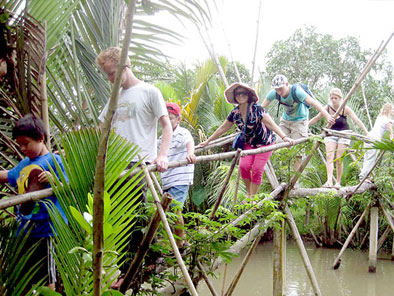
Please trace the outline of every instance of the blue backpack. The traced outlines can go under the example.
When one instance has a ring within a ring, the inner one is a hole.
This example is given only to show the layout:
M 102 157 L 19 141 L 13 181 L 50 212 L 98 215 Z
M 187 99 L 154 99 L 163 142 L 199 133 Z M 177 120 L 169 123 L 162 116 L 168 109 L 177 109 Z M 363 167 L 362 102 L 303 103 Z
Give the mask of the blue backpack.
M 301 102 L 297 96 L 296 93 L 297 86 L 300 86 L 307 94 L 313 98 L 315 98 L 314 97 L 308 86 L 302 83 L 296 83 L 291 86 L 291 90 L 290 91 L 293 98 L 296 102 L 300 104 L 301 103 L 305 105 L 309 110 L 310 106 L 310 105 L 304 102 Z M 281 101 L 281 97 L 280 95 L 276 93 L 276 99 L 278 100 L 277 117 L 279 116 L 279 109 L 281 104 L 284 105 L 289 106 L 289 107 L 291 106 Z

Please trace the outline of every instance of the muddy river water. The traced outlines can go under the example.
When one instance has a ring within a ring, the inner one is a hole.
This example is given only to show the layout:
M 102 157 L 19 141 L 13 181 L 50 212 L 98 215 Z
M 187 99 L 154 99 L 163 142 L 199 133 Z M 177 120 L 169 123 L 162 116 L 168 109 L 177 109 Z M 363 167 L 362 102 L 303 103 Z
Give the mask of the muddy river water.
M 333 270 L 331 267 L 340 250 L 335 249 L 315 248 L 311 245 L 306 248 L 323 296 L 394 296 L 394 262 L 390 260 L 390 254 L 379 252 L 377 264 L 376 273 L 368 273 L 368 251 L 347 249 L 342 257 L 342 262 L 338 270 Z M 233 294 L 242 296 L 257 295 L 273 295 L 273 274 L 272 257 L 273 247 L 272 243 L 265 243 L 259 245 L 250 259 Z M 313 291 L 296 245 L 292 242 L 288 242 L 287 246 L 285 295 L 294 296 L 314 295 Z M 241 264 L 242 256 L 247 252 L 243 252 L 239 257 L 234 259 L 228 266 L 225 287 L 227 287 Z M 211 278 L 217 292 L 221 296 L 223 279 L 224 265 L 217 271 L 218 278 Z M 211 295 L 205 284 L 202 281 L 198 289 L 199 295 L 207 296 Z

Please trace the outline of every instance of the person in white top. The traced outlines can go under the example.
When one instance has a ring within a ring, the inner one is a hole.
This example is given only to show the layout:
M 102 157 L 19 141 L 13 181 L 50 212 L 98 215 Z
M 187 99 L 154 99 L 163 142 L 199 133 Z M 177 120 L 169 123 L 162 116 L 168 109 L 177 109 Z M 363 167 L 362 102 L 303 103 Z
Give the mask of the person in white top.
M 167 156 L 171 142 L 172 130 L 164 100 L 159 90 L 155 87 L 137 79 L 131 69 L 131 64 L 128 58 L 121 77 L 121 86 L 117 108 L 113 117 L 112 124 L 116 133 L 141 148 L 140 155 L 144 157 L 146 162 L 156 164 L 158 171 L 163 172 L 168 168 L 168 160 Z M 108 80 L 112 83 L 114 82 L 121 53 L 121 49 L 117 47 L 110 47 L 99 54 L 95 60 L 98 65 L 107 76 Z M 145 208 L 142 202 L 138 209 L 140 218 L 133 227 L 127 252 L 135 253 L 143 238 L 143 233 L 140 229 L 146 223 L 142 218 Z M 114 289 L 119 289 L 123 281 L 123 277 L 129 267 L 131 260 L 125 260 L 125 255 L 120 268 L 123 274 L 110 286 Z M 146 203 L 146 186 L 144 179 L 135 196 L 140 196 L 139 200 Z M 162 128 L 162 143 L 158 155 L 156 150 L 157 144 L 157 129 L 158 121 Z M 99 117 L 102 126 L 108 107 L 108 102 Z M 127 166 L 130 168 L 139 161 L 138 156 Z
M 145 157 L 146 162 L 157 164 L 157 170 L 161 172 L 165 171 L 168 167 L 168 160 L 167 156 L 171 140 L 172 130 L 164 100 L 161 93 L 157 88 L 142 81 L 136 78 L 130 67 L 130 60 L 127 59 L 126 66 L 123 71 L 121 81 L 121 88 L 119 96 L 118 106 L 113 118 L 112 124 L 115 129 L 116 133 L 133 143 L 138 145 L 141 149 L 140 154 Z M 120 56 L 121 49 L 116 47 L 110 47 L 99 54 L 96 59 L 97 63 L 107 76 L 109 81 L 113 84 Z M 158 155 L 156 150 L 157 144 L 157 122 L 159 122 L 162 128 L 162 144 Z M 99 117 L 99 121 L 103 122 L 108 108 L 108 102 Z M 138 157 L 132 161 L 138 161 Z
M 184 223 L 181 210 L 189 192 L 189 187 L 193 184 L 194 170 L 194 163 L 197 161 L 194 153 L 194 141 L 190 132 L 179 125 L 181 118 L 181 111 L 179 105 L 171 102 L 167 102 L 166 105 L 173 130 L 173 135 L 169 152 L 168 158 L 171 163 L 187 159 L 189 165 L 171 168 L 161 174 L 161 179 L 164 192 L 171 194 L 180 206 L 177 210 L 178 221 L 176 223 L 174 233 L 181 239 L 177 239 L 176 242 L 179 248 L 183 248 L 184 233 L 183 229 Z M 159 148 L 162 141 L 162 136 L 159 139 Z
M 393 131 L 393 126 L 394 106 L 390 103 L 385 103 L 382 107 L 373 127 L 373 128 L 368 134 L 369 137 L 376 141 L 381 141 L 382 138 L 385 131 L 389 131 L 390 135 L 390 139 L 392 140 L 394 136 Z M 370 149 L 365 152 L 364 159 L 363 167 L 359 176 L 360 181 L 369 174 L 375 162 L 377 155 L 378 151 L 375 149 Z M 369 178 L 364 181 L 370 183 L 373 181 Z M 367 143 L 366 148 L 370 148 L 373 146 Z

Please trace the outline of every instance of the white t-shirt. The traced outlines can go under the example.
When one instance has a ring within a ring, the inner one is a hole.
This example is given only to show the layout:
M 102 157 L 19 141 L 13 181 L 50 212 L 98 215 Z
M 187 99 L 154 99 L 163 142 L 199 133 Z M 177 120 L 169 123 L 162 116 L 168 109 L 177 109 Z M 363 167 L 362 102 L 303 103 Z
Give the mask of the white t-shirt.
M 187 150 L 186 146 L 190 141 L 194 146 L 194 141 L 192 136 L 190 132 L 186 129 L 178 125 L 173 132 L 171 144 L 168 155 L 168 159 L 170 163 L 178 161 L 185 160 L 187 155 Z M 161 179 L 164 190 L 177 185 L 193 185 L 194 169 L 194 164 L 187 164 L 189 165 L 169 169 L 161 174 Z M 161 136 L 159 139 L 158 148 L 160 147 L 161 143 Z
M 156 148 L 157 146 L 157 127 L 158 119 L 164 115 L 168 115 L 164 100 L 160 91 L 155 87 L 141 81 L 140 83 L 127 89 L 121 88 L 118 103 L 118 107 L 113 118 L 112 124 L 117 134 L 125 138 L 132 143 L 136 144 L 141 148 L 140 155 L 146 157 L 144 161 L 151 162 L 156 158 L 157 154 Z M 99 116 L 99 120 L 103 123 L 108 107 L 108 102 Z M 132 161 L 139 161 L 138 156 Z
M 375 140 L 379 141 L 381 140 L 386 129 L 386 124 L 391 122 L 391 120 L 389 117 L 385 116 L 378 116 L 376 120 L 372 130 L 368 133 L 369 137 L 370 137 Z

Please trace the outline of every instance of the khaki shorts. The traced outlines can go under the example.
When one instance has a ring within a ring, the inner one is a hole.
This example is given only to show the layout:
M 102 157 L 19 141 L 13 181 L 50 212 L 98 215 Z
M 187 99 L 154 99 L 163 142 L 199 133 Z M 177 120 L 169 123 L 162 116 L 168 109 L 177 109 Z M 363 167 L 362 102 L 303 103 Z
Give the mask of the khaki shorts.
M 336 136 L 328 136 L 324 138 L 325 145 L 326 144 L 330 142 L 331 142 L 339 144 L 344 144 L 342 145 L 350 146 L 351 140 L 351 139 L 344 138 Z
M 308 120 L 296 121 L 289 121 L 282 118 L 280 120 L 279 126 L 286 136 L 289 137 L 294 140 L 306 137 L 308 136 Z

